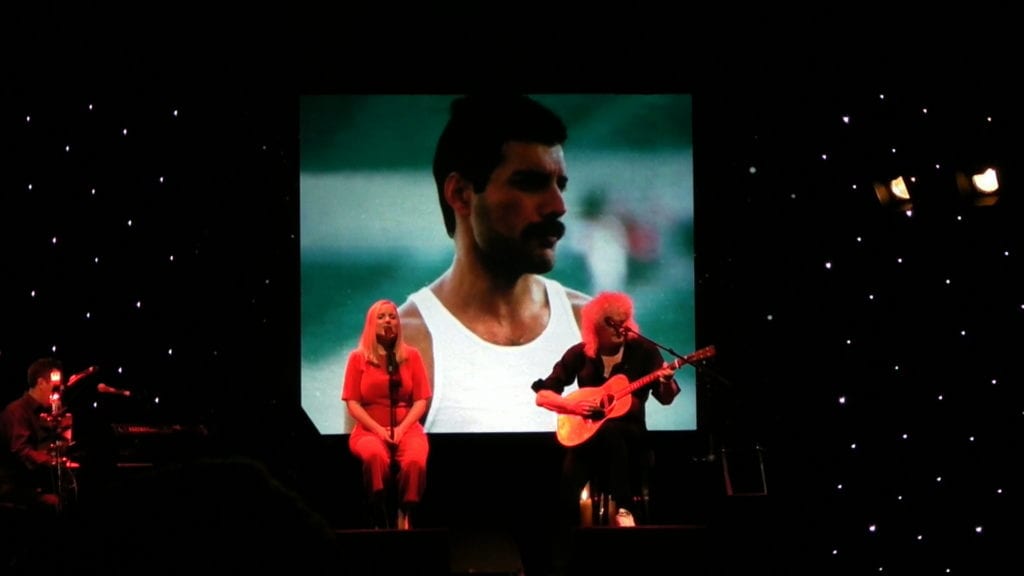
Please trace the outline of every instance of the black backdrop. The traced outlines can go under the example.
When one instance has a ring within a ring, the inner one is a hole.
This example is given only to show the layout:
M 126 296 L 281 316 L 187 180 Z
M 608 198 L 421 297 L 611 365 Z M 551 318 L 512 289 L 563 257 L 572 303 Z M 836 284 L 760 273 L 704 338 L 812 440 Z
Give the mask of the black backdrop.
M 1020 117 L 1002 84 L 981 92 L 964 83 L 904 84 L 898 75 L 860 74 L 835 87 L 814 80 L 834 71 L 823 63 L 758 71 L 758 61 L 724 66 L 732 81 L 717 84 L 701 70 L 654 84 L 637 73 L 618 76 L 612 85 L 694 92 L 699 344 L 715 344 L 719 355 L 701 381 L 701 431 L 660 437 L 663 485 L 686 490 L 666 491 L 667 522 L 712 521 L 728 504 L 716 455 L 724 448 L 765 454 L 771 518 L 762 535 L 775 543 L 779 562 L 826 566 L 831 571 L 964 568 L 1009 558 L 1020 477 L 1011 460 L 1019 448 L 1020 398 L 1013 336 L 1022 322 L 1017 260 L 1021 246 L 1015 158 L 1011 155 Z M 29 361 L 52 353 L 72 372 L 98 364 L 103 382 L 135 391 L 138 403 L 109 406 L 115 420 L 205 424 L 216 452 L 255 456 L 340 528 L 357 524 L 357 481 L 341 437 L 320 438 L 298 407 L 298 278 L 296 97 L 306 84 L 288 75 L 232 81 L 162 83 L 151 70 L 144 88 L 120 81 L 7 86 L 2 122 L 3 202 L 0 219 L 3 278 L 0 282 L 0 385 L 6 399 L 19 394 Z M 448 437 L 434 443 L 426 516 L 433 524 L 523 524 L 534 503 L 547 504 L 559 454 L 548 437 Z M 983 162 L 998 162 L 1004 186 L 997 204 L 983 207 L 958 191 L 954 174 Z M 872 184 L 909 173 L 916 189 L 912 213 L 879 203 Z M 946 77 L 977 62 L 953 60 L 933 66 Z M 575 85 L 600 89 L 601 75 Z M 396 79 L 371 88 L 396 89 Z

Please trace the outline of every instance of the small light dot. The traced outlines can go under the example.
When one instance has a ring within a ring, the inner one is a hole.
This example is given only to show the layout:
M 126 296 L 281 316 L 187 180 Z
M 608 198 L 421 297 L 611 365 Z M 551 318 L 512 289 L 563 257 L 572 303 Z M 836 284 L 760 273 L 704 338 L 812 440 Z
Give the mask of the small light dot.
M 851 339 L 847 339 L 846 342 L 847 345 L 851 345 L 852 344 L 852 340 Z
M 122 135 L 126 136 L 127 134 L 127 129 L 123 129 L 122 131 Z
M 57 237 L 53 237 L 51 241 L 54 246 L 57 242 Z
M 174 110 L 173 112 L 173 116 L 176 117 L 178 116 L 178 110 Z
M 983 529 L 983 527 L 981 526 L 976 526 L 975 529 L 975 533 L 979 534 L 982 533 Z
M 89 104 L 88 106 L 88 110 L 93 110 L 93 104 Z
M 31 122 L 31 116 L 26 116 L 25 120 L 27 124 Z
M 65 152 L 69 152 L 70 151 L 70 147 L 71 146 L 67 145 L 65 147 Z
M 841 396 L 838 400 L 839 404 L 841 404 L 841 405 L 846 403 L 846 398 L 845 396 Z
M 91 317 L 91 313 L 87 311 L 85 315 L 86 319 L 90 319 Z
M 842 483 L 838 483 L 840 484 L 837 484 L 837 489 L 841 491 L 843 488 L 844 487 Z
M 965 336 L 966 335 L 966 331 L 965 330 L 961 330 L 960 333 L 961 336 Z
M 772 314 L 768 314 L 766 318 L 767 318 L 768 321 L 772 321 L 773 320 L 773 316 Z
M 921 541 L 923 540 L 923 535 L 919 535 L 921 534 L 917 535 L 916 540 Z
M 877 530 L 877 526 L 873 524 L 869 526 L 868 529 L 871 532 L 876 532 Z
M 974 436 L 970 436 L 968 441 L 973 443 L 975 441 L 975 437 Z
M 31 297 L 33 297 L 33 299 L 36 295 L 36 291 L 34 290 L 33 289 L 30 293 Z
M 851 449 L 856 449 L 857 446 L 856 443 L 852 443 L 850 446 Z
M 905 440 L 908 439 L 908 434 L 905 433 L 901 435 L 901 438 Z
M 173 254 L 169 256 L 169 260 L 173 262 L 174 260 L 174 256 Z
M 937 399 L 941 401 L 942 400 L 944 399 L 944 395 L 940 394 L 937 397 Z
M 28 189 L 30 192 L 33 188 L 33 185 L 31 184 L 32 183 L 28 184 Z
M 825 264 L 825 268 L 827 269 L 831 269 L 832 267 L 832 263 L 830 262 L 826 262 Z
M 897 258 L 897 263 L 902 264 L 903 262 L 902 256 Z
M 95 195 L 96 194 L 96 190 L 97 189 L 93 188 L 91 190 L 91 195 Z
M 940 476 L 936 477 L 936 482 L 942 482 L 942 478 L 943 477 Z
M 897 373 L 900 369 L 899 365 L 894 365 L 894 371 L 897 371 Z
M 173 355 L 173 349 L 168 349 L 167 353 L 169 356 Z
M 996 379 L 992 379 L 991 382 L 992 385 L 996 385 L 997 384 L 997 380 Z
M 748 168 L 748 172 L 751 174 L 755 174 L 757 173 L 757 169 L 755 166 L 751 166 Z
M 164 177 L 162 176 L 160 177 L 159 178 L 159 182 L 162 183 L 164 182 Z
M 134 220 L 130 219 L 127 222 L 127 224 L 130 228 L 133 224 L 133 221 Z
M 135 303 L 137 309 L 140 309 L 141 307 L 141 301 L 137 301 L 136 304 Z
M 99 263 L 99 257 L 97 256 L 98 257 L 94 257 L 94 263 Z
M 822 160 L 826 160 L 828 159 L 827 154 L 822 154 L 821 156 Z
M 950 285 L 951 283 L 951 279 L 946 279 L 945 282 L 946 285 Z
M 842 116 L 842 122 L 845 124 L 849 124 L 850 122 L 850 117 L 848 116 Z

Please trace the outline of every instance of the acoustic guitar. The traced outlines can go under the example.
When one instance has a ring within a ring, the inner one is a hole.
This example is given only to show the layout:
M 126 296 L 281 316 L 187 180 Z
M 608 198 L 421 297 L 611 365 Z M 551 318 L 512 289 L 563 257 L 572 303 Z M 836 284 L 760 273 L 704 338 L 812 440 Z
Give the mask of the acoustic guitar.
M 565 399 L 572 401 L 595 399 L 599 401 L 600 410 L 588 416 L 570 414 L 558 414 L 556 435 L 559 442 L 566 447 L 576 446 L 583 443 L 595 434 L 605 422 L 627 413 L 633 401 L 632 393 L 657 381 L 659 369 L 631 383 L 624 374 L 615 375 L 599 387 L 583 387 L 569 394 Z M 690 364 L 715 356 L 715 346 L 709 346 L 669 363 L 668 367 L 675 370 L 686 364 Z

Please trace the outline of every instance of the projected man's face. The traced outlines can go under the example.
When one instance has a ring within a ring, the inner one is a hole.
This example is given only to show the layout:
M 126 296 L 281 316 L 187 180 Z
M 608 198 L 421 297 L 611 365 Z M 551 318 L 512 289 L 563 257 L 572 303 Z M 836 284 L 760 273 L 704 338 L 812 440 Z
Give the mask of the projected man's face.
M 471 213 L 472 227 L 475 241 L 485 265 L 495 270 L 518 273 L 547 273 L 554 267 L 556 245 L 566 231 L 560 219 L 566 212 L 563 194 L 568 182 L 566 167 L 562 147 L 526 142 L 510 142 L 505 145 L 503 162 L 494 170 L 483 193 L 473 195 Z

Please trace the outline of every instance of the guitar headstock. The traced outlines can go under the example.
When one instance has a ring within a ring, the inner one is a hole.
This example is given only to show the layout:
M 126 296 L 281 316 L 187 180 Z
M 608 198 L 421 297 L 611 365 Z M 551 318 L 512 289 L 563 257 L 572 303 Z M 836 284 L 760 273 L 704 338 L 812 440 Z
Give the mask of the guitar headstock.
M 676 360 L 674 364 L 676 368 L 680 367 L 685 364 L 691 364 L 713 357 L 716 353 L 714 344 L 700 349 L 682 358 Z

